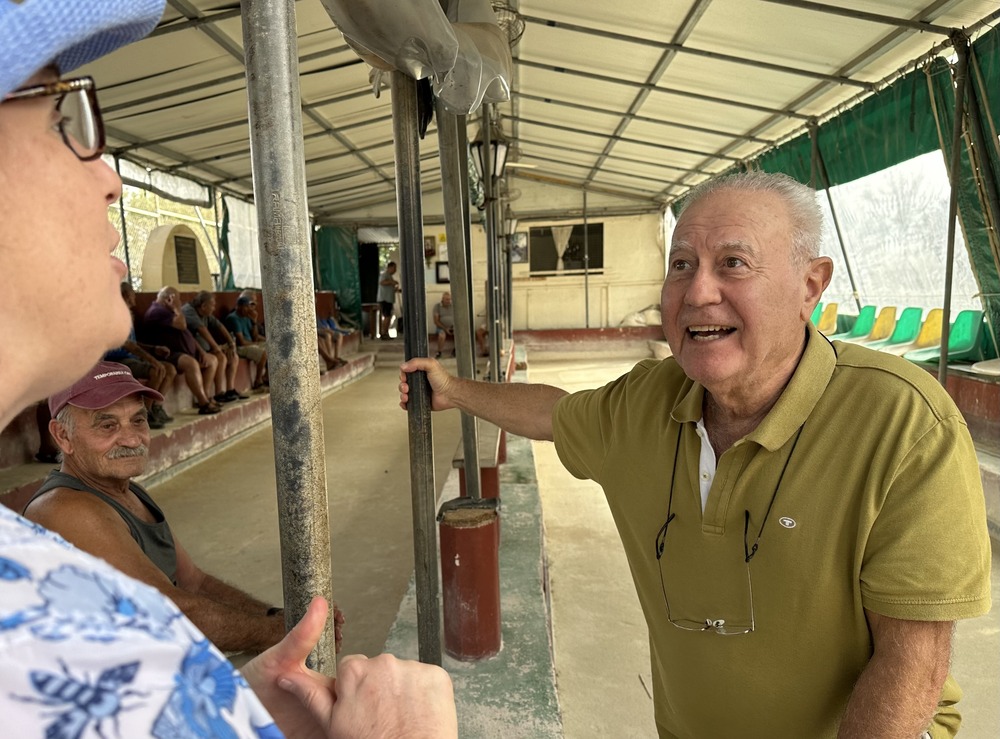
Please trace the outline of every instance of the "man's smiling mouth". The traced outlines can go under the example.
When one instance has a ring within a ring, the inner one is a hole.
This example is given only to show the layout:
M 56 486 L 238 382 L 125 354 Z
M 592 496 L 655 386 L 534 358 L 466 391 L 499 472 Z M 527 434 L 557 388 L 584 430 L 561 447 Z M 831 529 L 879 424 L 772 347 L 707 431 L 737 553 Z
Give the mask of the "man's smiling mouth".
M 735 327 L 710 324 L 691 326 L 687 328 L 687 334 L 694 339 L 700 341 L 710 341 L 722 339 L 736 331 Z

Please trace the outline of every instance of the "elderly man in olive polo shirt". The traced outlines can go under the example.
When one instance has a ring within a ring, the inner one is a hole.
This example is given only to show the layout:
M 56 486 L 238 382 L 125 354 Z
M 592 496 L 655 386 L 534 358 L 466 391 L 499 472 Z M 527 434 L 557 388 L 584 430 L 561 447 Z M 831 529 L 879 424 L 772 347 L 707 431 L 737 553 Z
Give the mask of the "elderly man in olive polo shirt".
M 988 611 L 990 548 L 976 454 L 964 420 L 946 392 L 923 370 L 897 357 L 838 342 L 830 343 L 808 321 L 832 275 L 832 261 L 818 254 L 822 224 L 813 191 L 780 174 L 744 173 L 709 182 L 692 192 L 675 228 L 661 297 L 664 331 L 674 357 L 640 362 L 631 372 L 602 388 L 571 394 L 547 385 L 479 383 L 450 376 L 434 359 L 413 359 L 401 365 L 401 405 L 410 397 L 405 373 L 426 370 L 435 410 L 457 407 L 525 437 L 553 441 L 569 472 L 601 483 L 621 536 L 650 634 L 656 724 L 660 737 L 949 737 L 959 729 L 958 687 L 948 673 L 954 621 Z

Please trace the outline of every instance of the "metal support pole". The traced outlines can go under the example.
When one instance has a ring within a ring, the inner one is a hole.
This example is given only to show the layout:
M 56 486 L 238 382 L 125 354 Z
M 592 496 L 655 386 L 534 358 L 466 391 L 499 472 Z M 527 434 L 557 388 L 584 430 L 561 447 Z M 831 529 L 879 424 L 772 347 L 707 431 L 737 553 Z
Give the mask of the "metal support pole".
M 430 387 L 423 372 L 409 374 L 410 391 L 407 415 L 409 440 L 419 660 L 429 664 L 441 665 L 441 619 L 439 603 L 440 582 L 438 573 L 436 509 Z M 402 268 L 402 287 L 406 302 L 404 313 L 404 350 L 407 359 L 428 354 L 428 339 L 423 260 L 423 224 L 422 219 L 416 82 L 404 73 L 396 71 L 391 74 L 391 83 L 396 181 L 397 210 Z
M 507 341 L 511 343 L 513 336 L 513 312 L 512 308 L 513 296 L 512 255 L 511 253 L 512 239 L 513 234 L 507 233 L 507 223 L 501 214 L 497 215 L 504 224 L 504 253 L 505 275 L 505 310 L 504 315 Z
M 266 315 L 283 585 L 287 627 L 299 622 L 313 596 L 321 595 L 332 603 L 330 539 L 324 440 L 315 335 L 315 299 L 311 288 L 311 268 L 297 56 L 297 41 L 294 0 L 241 0 L 255 200 L 258 217 L 258 237 Z M 309 661 L 316 670 L 332 675 L 336 670 L 334 637 L 331 619 Z
M 494 205 L 496 186 L 493 176 L 493 160 L 490 136 L 490 121 L 489 104 L 483 104 L 483 176 L 486 207 L 487 293 L 486 297 L 487 313 L 487 324 L 489 328 L 490 360 L 490 381 L 499 382 L 500 376 L 499 370 L 502 342 L 499 307 L 499 265 L 496 236 L 496 215 Z
M 583 217 L 584 239 L 584 282 L 585 304 L 585 327 L 590 329 L 589 316 L 589 250 L 588 227 L 587 194 L 586 187 L 583 190 Z
M 945 279 L 940 352 L 938 370 L 938 378 L 942 386 L 946 386 L 948 369 L 948 345 L 950 337 L 950 323 L 952 288 L 958 206 L 958 197 L 963 127 L 965 115 L 965 102 L 968 71 L 969 39 L 963 32 L 957 32 L 951 36 L 958 57 L 955 66 L 955 105 L 949 167 L 949 176 L 951 187 L 949 203 Z
M 858 311 L 862 309 L 859 293 L 847 253 L 843 236 L 830 191 L 830 184 L 825 164 L 818 142 L 818 128 L 814 123 L 810 123 L 809 128 L 812 147 L 814 170 L 818 172 L 825 191 L 845 265 Z
M 467 170 L 463 173 L 458 131 L 460 126 L 457 117 L 447 111 L 441 102 L 437 101 L 436 106 L 446 234 L 447 233 L 449 272 L 452 278 L 450 286 L 454 304 L 455 340 L 458 376 L 468 379 L 475 379 L 475 361 L 476 351 L 471 306 L 472 285 L 467 264 L 470 256 L 465 234 L 462 178 L 467 179 Z M 478 445 L 478 425 L 476 416 L 461 412 L 461 420 L 464 456 L 466 492 L 469 498 L 481 499 Z
M 132 272 L 129 251 L 128 231 L 125 206 L 124 204 L 125 194 L 123 184 L 122 189 L 122 194 L 118 201 L 120 212 L 122 238 L 122 242 L 124 250 L 125 262 L 127 269 L 127 279 L 131 285 L 132 279 Z M 116 156 L 114 157 L 116 172 L 121 180 L 120 157 Z

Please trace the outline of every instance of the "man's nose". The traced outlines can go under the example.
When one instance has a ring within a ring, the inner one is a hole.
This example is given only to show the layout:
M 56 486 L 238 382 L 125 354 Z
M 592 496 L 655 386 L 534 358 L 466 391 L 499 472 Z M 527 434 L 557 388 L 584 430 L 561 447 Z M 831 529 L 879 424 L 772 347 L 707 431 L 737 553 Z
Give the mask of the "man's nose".
M 719 281 L 713 271 L 705 266 L 700 266 L 695 269 L 688 283 L 685 293 L 685 303 L 694 306 L 714 304 L 720 302 L 721 298 Z

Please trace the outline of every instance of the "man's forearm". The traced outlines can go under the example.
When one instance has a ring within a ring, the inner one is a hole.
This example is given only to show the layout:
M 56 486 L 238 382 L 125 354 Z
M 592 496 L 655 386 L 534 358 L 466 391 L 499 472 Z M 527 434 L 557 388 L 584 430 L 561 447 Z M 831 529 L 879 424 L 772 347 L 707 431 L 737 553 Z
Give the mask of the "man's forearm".
M 195 594 L 207 597 L 215 601 L 229 606 L 250 614 L 256 613 L 265 614 L 272 606 L 257 599 L 245 592 L 210 575 L 206 574 L 199 584 Z
M 838 739 L 916 739 L 928 728 L 935 711 L 940 690 L 936 691 L 933 696 L 911 684 L 910 680 L 902 679 L 899 670 L 883 661 L 873 658 L 855 685 L 839 730 Z
M 553 440 L 552 411 L 556 401 L 568 393 L 561 389 L 550 385 L 518 383 L 489 383 L 453 377 L 454 384 L 449 394 L 450 401 L 460 409 L 494 424 L 511 433 L 537 440 Z
M 251 614 L 205 596 L 176 589 L 171 596 L 180 609 L 205 635 L 218 648 L 225 651 L 263 651 L 281 640 L 285 633 L 284 613 L 280 613 L 273 616 Z
M 868 615 L 875 641 L 874 654 L 855 685 L 840 726 L 839 739 L 915 739 L 931 725 L 948 671 L 952 623 L 903 621 L 880 617 L 874 618 L 869 611 Z

